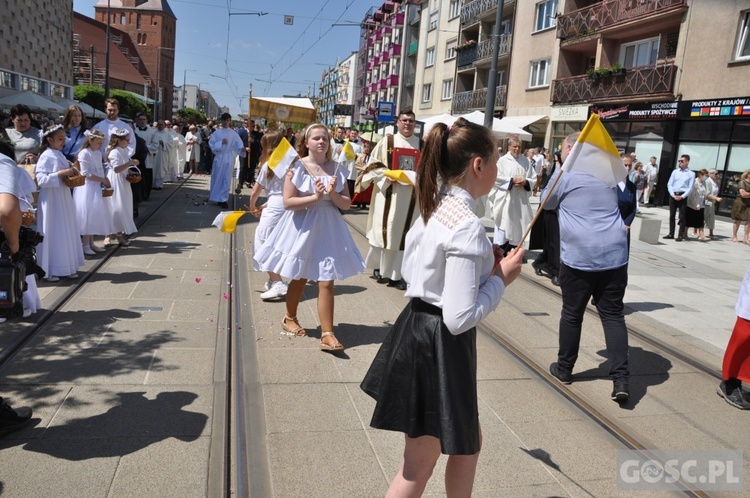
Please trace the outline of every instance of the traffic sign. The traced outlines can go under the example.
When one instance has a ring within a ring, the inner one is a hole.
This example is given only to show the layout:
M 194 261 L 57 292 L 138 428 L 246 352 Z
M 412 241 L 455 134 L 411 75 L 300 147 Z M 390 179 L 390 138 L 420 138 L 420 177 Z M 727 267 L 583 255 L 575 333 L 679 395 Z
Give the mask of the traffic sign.
M 394 102 L 380 101 L 377 105 L 377 119 L 380 123 L 380 121 L 392 122 L 394 119 L 394 112 L 395 106 Z

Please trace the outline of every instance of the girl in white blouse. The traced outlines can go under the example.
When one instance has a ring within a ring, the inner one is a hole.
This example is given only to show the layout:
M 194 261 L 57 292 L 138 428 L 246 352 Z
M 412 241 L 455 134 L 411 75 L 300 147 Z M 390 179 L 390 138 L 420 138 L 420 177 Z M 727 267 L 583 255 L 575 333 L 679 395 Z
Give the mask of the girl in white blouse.
M 362 383 L 361 388 L 377 401 L 371 427 L 404 432 L 406 443 L 403 462 L 388 491 L 387 497 L 421 496 L 441 452 L 449 455 L 445 477 L 447 496 L 470 496 L 481 444 L 476 387 L 476 325 L 497 307 L 505 288 L 520 274 L 524 250 L 520 248 L 502 259 L 500 248 L 490 243 L 482 223 L 475 214 L 476 199 L 489 193 L 496 179 L 498 155 L 495 139 L 486 128 L 459 118 L 451 128 L 441 123 L 432 128 L 425 143 L 418 170 L 417 185 L 421 216 L 408 232 L 404 254 L 403 275 L 409 286 L 405 297 L 412 298 L 389 332 Z

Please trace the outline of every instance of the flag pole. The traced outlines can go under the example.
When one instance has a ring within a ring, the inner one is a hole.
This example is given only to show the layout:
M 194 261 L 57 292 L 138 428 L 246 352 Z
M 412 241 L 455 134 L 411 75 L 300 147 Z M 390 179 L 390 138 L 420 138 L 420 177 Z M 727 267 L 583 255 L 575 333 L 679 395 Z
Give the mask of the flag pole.
M 539 207 L 522 238 L 518 244 L 518 247 L 521 247 L 532 229 L 535 223 L 539 218 L 549 196 L 555 188 L 560 179 L 564 172 L 561 167 L 559 175 L 555 179 L 555 180 L 549 188 L 549 191 L 540 204 Z

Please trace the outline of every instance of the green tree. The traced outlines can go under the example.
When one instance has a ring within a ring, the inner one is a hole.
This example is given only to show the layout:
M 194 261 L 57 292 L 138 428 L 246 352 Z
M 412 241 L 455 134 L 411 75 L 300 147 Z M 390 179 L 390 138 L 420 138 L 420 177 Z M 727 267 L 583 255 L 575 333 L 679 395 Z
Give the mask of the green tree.
M 183 121 L 191 123 L 203 124 L 207 122 L 207 117 L 201 112 L 195 109 L 191 108 L 178 109 L 177 113 L 178 117 Z
M 116 99 L 119 104 L 120 115 L 121 114 L 133 119 L 138 112 L 145 112 L 151 120 L 151 114 L 149 108 L 144 102 L 134 95 L 121 90 L 111 90 L 111 97 Z M 74 88 L 74 98 L 95 108 L 101 110 L 105 110 L 104 97 L 104 88 L 94 85 L 76 85 Z

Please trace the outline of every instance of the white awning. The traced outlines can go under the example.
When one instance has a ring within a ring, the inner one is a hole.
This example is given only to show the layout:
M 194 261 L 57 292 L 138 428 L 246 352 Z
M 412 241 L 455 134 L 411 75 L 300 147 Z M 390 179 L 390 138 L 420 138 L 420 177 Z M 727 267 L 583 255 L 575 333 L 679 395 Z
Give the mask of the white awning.
M 507 116 L 502 118 L 501 122 L 505 124 L 506 123 L 519 128 L 523 128 L 537 121 L 548 118 L 546 115 L 528 115 L 526 116 Z

